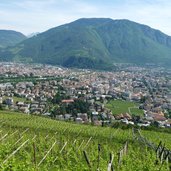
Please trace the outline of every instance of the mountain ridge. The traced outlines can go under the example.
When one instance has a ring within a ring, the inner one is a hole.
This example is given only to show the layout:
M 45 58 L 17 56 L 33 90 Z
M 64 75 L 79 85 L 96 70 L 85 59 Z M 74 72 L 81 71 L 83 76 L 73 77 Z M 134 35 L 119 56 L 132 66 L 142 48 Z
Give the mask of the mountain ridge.
M 20 32 L 12 30 L 6 30 L 2 29 L 1 31 L 0 29 L 0 47 L 3 48 L 10 46 L 13 46 L 27 38 L 25 35 Z
M 171 37 L 161 32 L 146 25 L 137 23 L 126 19 L 116 20 L 108 18 L 83 18 L 48 30 L 35 36 L 25 40 L 13 47 L 0 52 L 0 59 L 1 61 L 6 54 L 8 60 L 18 61 L 22 61 L 60 65 L 68 67 L 89 68 L 103 69 L 108 68 L 112 69 L 112 63 L 131 63 L 138 64 L 153 63 L 166 65 L 171 64 Z

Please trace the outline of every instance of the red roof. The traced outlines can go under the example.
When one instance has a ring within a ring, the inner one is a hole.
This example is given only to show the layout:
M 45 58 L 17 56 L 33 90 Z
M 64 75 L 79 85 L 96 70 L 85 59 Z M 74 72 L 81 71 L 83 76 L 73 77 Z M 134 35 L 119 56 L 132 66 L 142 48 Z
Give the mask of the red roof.
M 62 103 L 73 103 L 75 101 L 73 99 L 70 99 L 66 100 L 62 100 Z
M 152 116 L 155 121 L 165 121 L 167 119 L 165 117 L 159 114 L 155 114 Z

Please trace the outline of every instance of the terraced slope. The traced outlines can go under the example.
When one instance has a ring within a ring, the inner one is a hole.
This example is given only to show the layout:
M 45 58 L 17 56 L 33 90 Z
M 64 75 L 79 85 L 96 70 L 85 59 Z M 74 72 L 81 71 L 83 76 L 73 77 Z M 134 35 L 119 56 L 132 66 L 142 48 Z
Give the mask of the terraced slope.
M 156 155 L 155 151 L 140 143 L 135 139 L 133 139 L 132 130 L 125 130 L 102 127 L 98 127 L 86 125 L 80 125 L 66 122 L 58 121 L 36 116 L 27 115 L 11 112 L 0 111 L 0 164 L 1 170 L 45 170 L 43 171 L 50 170 L 72 171 L 91 170 L 105 170 L 113 168 L 119 171 L 129 171 L 138 170 L 145 171 L 160 170 L 164 171 L 168 170 L 169 165 L 167 163 L 161 164 L 160 163 L 156 164 Z M 150 141 L 154 141 L 157 145 L 159 141 L 164 139 L 166 146 L 170 146 L 171 134 L 157 133 L 159 140 L 152 136 Z M 143 135 L 149 137 L 149 132 L 145 131 L 144 130 Z M 150 134 L 155 134 L 155 132 L 150 132 Z

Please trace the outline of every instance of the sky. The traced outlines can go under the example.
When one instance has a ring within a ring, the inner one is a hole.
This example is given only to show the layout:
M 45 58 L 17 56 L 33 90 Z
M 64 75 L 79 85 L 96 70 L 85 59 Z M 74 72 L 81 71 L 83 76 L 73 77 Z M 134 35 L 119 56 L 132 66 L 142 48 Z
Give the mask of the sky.
M 71 22 L 80 18 L 101 18 L 124 19 L 128 19 L 140 23 L 148 25 L 153 28 L 160 30 L 165 33 L 171 36 L 171 0 L 0 0 L 0 29 L 6 29 L 20 31 L 26 35 L 37 32 L 42 32 L 54 27 L 67 23 Z

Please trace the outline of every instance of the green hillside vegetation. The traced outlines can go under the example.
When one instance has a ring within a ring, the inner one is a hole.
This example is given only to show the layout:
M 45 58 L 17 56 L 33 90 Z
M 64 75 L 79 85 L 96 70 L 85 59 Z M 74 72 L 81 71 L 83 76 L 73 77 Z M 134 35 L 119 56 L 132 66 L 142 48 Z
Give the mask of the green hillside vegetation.
M 143 110 L 142 110 L 138 108 L 138 104 L 137 104 L 133 102 L 121 100 L 113 100 L 109 101 L 106 105 L 107 108 L 111 110 L 114 115 L 120 114 L 123 113 L 128 113 L 132 115 L 143 115 Z
M 167 65 L 171 65 L 171 37 L 157 30 L 153 29 L 148 26 L 140 24 L 127 20 L 114 20 L 106 18 L 92 18 L 88 19 L 80 19 L 70 23 L 56 27 L 37 35 L 22 42 L 12 48 L 0 51 L 0 60 L 8 61 L 11 60 L 15 61 L 43 63 L 61 65 L 67 67 L 87 68 L 98 69 L 106 69 L 111 70 L 113 68 L 113 63 L 132 63 L 141 64 L 150 63 Z
M 14 97 L 10 97 L 13 99 L 14 103 L 19 102 L 31 102 L 25 98 L 13 96 Z M 3 96 L 2 100 L 4 101 L 5 100 L 9 98 L 8 96 Z
M 110 159 L 109 153 L 113 159 L 112 166 L 116 171 L 148 171 L 156 171 L 160 169 L 162 171 L 167 171 L 169 166 L 167 163 L 159 164 L 161 163 L 156 164 L 156 156 L 155 151 L 140 143 L 132 137 L 132 130 L 124 130 L 105 127 L 99 127 L 87 125 L 81 125 L 72 123 L 53 120 L 47 118 L 30 115 L 21 114 L 12 112 L 0 111 L 0 149 L 1 147 L 0 155 L 1 171 L 10 170 L 28 170 L 55 171 L 59 170 L 63 171 L 97 170 L 107 170 Z M 166 147 L 170 148 L 171 135 L 166 133 L 162 133 L 151 131 L 141 131 L 143 135 L 144 135 L 157 145 L 161 139 L 165 143 Z M 120 152 L 119 163 L 118 162 L 118 152 L 125 147 L 126 147 L 122 156 Z M 128 149 L 125 143 L 127 141 L 128 143 Z
M 4 48 L 6 47 L 15 45 L 20 42 L 26 39 L 26 36 L 19 32 L 18 32 L 11 30 L 0 30 L 0 48 Z

